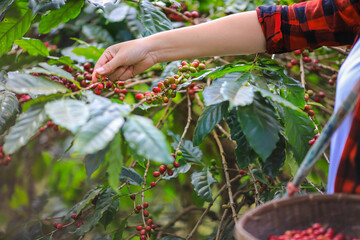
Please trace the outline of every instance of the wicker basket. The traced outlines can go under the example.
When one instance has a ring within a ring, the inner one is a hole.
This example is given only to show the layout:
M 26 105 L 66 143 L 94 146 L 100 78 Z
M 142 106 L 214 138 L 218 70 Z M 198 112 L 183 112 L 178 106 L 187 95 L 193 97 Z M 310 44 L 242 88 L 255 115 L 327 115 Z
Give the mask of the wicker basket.
M 312 223 L 318 222 L 326 226 L 334 228 L 338 232 L 345 234 L 351 237 L 360 237 L 360 195 L 339 194 L 329 195 L 310 194 L 312 195 L 307 195 L 277 200 L 265 204 L 250 211 L 244 215 L 238 222 L 235 229 L 235 236 L 237 240 L 253 240 L 258 239 L 263 240 L 267 240 L 270 235 L 281 235 L 287 230 L 301 230 L 310 227 Z

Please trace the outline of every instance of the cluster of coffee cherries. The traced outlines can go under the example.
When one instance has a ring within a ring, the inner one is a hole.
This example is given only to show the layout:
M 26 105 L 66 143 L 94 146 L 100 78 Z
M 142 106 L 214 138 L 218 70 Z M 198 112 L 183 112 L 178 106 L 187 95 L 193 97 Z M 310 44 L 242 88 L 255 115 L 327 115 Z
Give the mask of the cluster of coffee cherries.
M 6 156 L 3 150 L 3 146 L 1 146 L 0 149 L 0 166 L 7 166 L 11 161 L 11 156 Z
M 77 222 L 77 226 L 78 228 L 83 225 L 83 223 L 80 218 L 82 214 L 81 212 L 78 214 L 75 213 L 71 214 L 71 219 L 75 220 L 73 221 L 75 222 L 71 223 L 65 225 L 61 223 L 57 222 L 55 222 L 53 223 L 53 227 L 57 229 L 58 230 L 64 229 L 63 228 L 73 224 L 76 222 Z
M 59 129 L 58 125 L 55 124 L 51 121 L 47 121 L 46 125 L 40 127 L 39 130 L 41 132 L 42 132 L 49 128 L 52 128 L 56 131 L 60 130 Z
M 320 62 L 316 59 L 313 59 L 309 57 L 309 53 L 303 49 L 299 49 L 294 51 L 295 56 L 298 56 L 302 54 L 304 63 L 314 63 L 314 65 L 312 65 L 310 69 L 313 71 L 317 71 L 320 69 L 316 67 L 316 64 Z M 290 69 L 291 68 L 299 63 L 297 59 L 295 59 L 297 58 L 293 59 L 289 62 L 286 65 L 286 67 Z M 310 51 L 312 51 L 311 49 Z
M 314 93 L 314 91 L 310 89 L 311 90 L 307 90 L 304 97 L 306 102 L 307 102 L 311 99 L 315 101 L 316 102 L 321 103 L 322 101 L 326 96 L 326 94 L 324 92 L 320 91 L 318 93 Z M 315 113 L 312 109 L 311 111 L 311 106 L 306 104 L 303 110 L 303 111 L 307 112 L 310 117 L 314 116 L 315 114 Z
M 323 226 L 319 223 L 314 223 L 312 226 L 305 230 L 290 230 L 286 231 L 283 235 L 277 236 L 272 235 L 268 237 L 268 240 L 359 240 L 359 238 L 350 237 L 343 235 L 345 234 L 338 233 L 332 228 L 327 228 Z
M 193 18 L 194 19 L 199 17 L 199 12 L 197 11 L 193 11 L 191 12 L 187 10 L 187 7 L 185 3 L 181 2 L 180 8 L 180 12 L 184 15 L 189 18 Z M 165 11 L 165 12 L 167 16 L 170 20 L 175 21 L 181 22 L 185 20 L 179 15 L 174 13 L 173 13 L 170 11 Z M 179 7 L 173 4 L 170 8 L 176 11 L 178 11 Z
M 152 89 L 152 92 L 138 93 L 134 96 L 138 100 L 146 99 L 146 103 L 150 104 L 155 103 L 162 103 L 160 102 L 168 103 L 169 98 L 173 98 L 176 96 L 176 92 L 178 88 L 178 85 L 189 81 L 191 77 L 190 74 L 203 70 L 207 67 L 205 64 L 196 59 L 190 64 L 184 60 L 178 68 L 178 73 L 171 77 L 166 77 L 165 80 L 158 83 L 157 86 Z M 188 92 L 190 95 L 192 98 L 196 92 L 200 89 L 194 85 L 196 83 L 191 83 L 188 88 Z
M 143 213 L 143 215 L 145 218 L 149 218 L 146 221 L 146 222 L 145 226 L 139 225 L 136 226 L 136 230 L 139 231 L 140 236 L 140 240 L 146 240 L 148 235 L 148 237 L 150 237 L 152 233 L 156 228 L 156 226 L 157 225 L 153 224 L 153 220 L 150 218 L 147 217 L 149 217 L 149 213 L 147 210 L 143 210 L 145 209 L 149 207 L 149 206 L 148 202 L 144 202 L 141 206 L 141 204 L 136 205 L 135 212 L 135 213 L 139 213 L 142 209 Z

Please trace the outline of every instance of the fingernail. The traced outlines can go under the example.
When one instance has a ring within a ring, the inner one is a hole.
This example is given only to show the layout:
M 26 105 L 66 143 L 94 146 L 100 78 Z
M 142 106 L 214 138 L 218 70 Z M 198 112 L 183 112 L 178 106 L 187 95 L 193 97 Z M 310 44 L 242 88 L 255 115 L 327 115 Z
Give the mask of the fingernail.
M 99 73 L 99 74 L 103 74 L 105 71 L 106 70 L 102 67 L 99 68 L 95 70 L 95 71 Z

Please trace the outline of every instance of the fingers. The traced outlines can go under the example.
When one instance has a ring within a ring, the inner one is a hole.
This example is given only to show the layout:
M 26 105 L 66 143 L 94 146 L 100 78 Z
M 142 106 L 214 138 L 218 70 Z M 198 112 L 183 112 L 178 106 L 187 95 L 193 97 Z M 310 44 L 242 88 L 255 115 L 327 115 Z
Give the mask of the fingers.
M 99 74 L 101 75 L 105 75 L 110 73 L 116 69 L 117 67 L 121 65 L 121 60 L 120 56 L 116 54 L 118 50 L 115 46 L 112 46 L 105 50 L 106 51 L 102 54 L 97 62 L 94 67 L 94 71 L 92 77 L 92 81 L 95 82 L 97 81 L 97 78 Z
M 126 66 L 121 67 L 117 68 L 114 72 L 109 75 L 108 77 L 111 81 L 115 81 L 116 79 L 120 78 L 127 69 L 128 67 Z
M 126 80 L 130 78 L 133 78 L 135 76 L 134 71 L 134 67 L 132 66 L 128 66 L 122 75 L 118 77 L 120 81 L 121 80 Z

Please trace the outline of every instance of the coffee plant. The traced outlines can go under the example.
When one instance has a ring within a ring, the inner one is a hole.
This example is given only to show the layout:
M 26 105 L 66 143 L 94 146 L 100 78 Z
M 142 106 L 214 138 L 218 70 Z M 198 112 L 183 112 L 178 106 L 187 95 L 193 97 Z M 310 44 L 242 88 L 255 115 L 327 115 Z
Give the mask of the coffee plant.
M 281 197 L 309 148 L 315 141 L 333 110 L 337 70 L 351 47 L 325 47 L 318 49 L 301 49 L 281 55 L 257 54 L 259 55 L 187 59 L 155 65 L 143 73 L 125 81 L 111 81 L 102 75 L 92 83 L 93 66 L 107 47 L 116 43 L 146 36 L 162 31 L 197 24 L 241 11 L 252 10 L 259 4 L 275 4 L 270 1 L 245 1 L 239 0 L 167 1 L 129 0 L 122 1 L 68 0 L 5 0 L 0 2 L 0 129 L 1 133 L 0 144 L 0 239 L 160 239 L 165 240 L 188 239 L 233 239 L 234 224 L 244 212 L 267 201 Z M 325 191 L 328 161 L 326 153 L 301 187 L 300 194 Z M 277 0 L 277 4 L 289 4 L 293 2 Z

